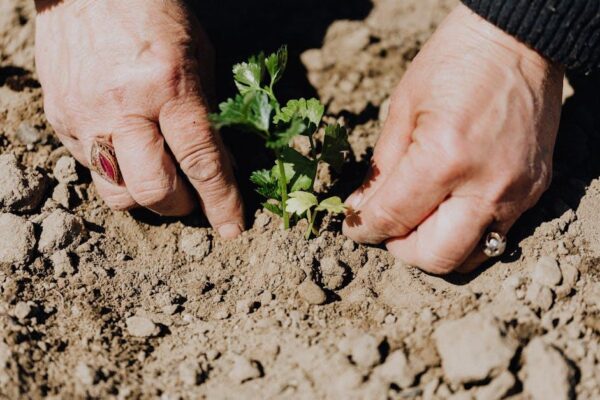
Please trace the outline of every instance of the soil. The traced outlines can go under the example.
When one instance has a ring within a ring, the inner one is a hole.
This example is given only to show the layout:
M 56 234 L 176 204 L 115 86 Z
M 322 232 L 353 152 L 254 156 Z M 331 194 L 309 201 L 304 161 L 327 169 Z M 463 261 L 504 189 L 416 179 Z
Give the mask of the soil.
M 600 399 L 600 192 L 600 165 L 596 156 L 600 143 L 600 102 L 598 78 L 571 76 L 574 94 L 565 102 L 552 188 L 512 231 L 508 255 L 468 276 L 434 277 L 395 260 L 381 248 L 360 246 L 339 234 L 339 221 L 325 221 L 320 238 L 303 240 L 303 225 L 283 232 L 274 217 L 258 209 L 248 217 L 253 228 L 234 241 L 222 241 L 196 214 L 183 220 L 163 219 L 144 212 L 110 212 L 98 196 L 87 172 L 72 162 L 45 119 L 33 62 L 33 9 L 30 0 L 0 1 L 0 222 L 0 398 L 150 398 L 437 399 Z M 298 25 L 279 23 L 269 40 L 288 39 L 305 66 L 292 63 L 287 90 L 311 93 L 310 82 L 331 113 L 349 126 L 355 159 L 333 191 L 343 194 L 359 181 L 385 115 L 385 101 L 415 53 L 455 2 L 440 0 L 351 0 L 344 8 L 319 1 L 319 17 L 311 31 L 311 7 L 294 4 Z M 220 64 L 243 58 L 254 48 L 242 49 L 240 43 L 221 54 Z M 268 156 L 248 157 L 240 157 L 240 171 L 250 168 Z M 298 36 L 303 29 L 313 32 L 304 40 Z M 214 33 L 216 45 L 229 39 Z M 282 17 L 275 14 L 261 14 L 265 19 Z

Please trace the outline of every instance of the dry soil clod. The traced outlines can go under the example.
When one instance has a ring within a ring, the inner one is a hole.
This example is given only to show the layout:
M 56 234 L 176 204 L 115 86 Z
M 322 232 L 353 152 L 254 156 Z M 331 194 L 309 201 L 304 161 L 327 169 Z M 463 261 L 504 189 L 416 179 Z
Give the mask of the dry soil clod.
M 34 225 L 23 218 L 9 213 L 0 213 L 0 264 L 24 265 L 29 262 L 35 249 L 36 241 Z

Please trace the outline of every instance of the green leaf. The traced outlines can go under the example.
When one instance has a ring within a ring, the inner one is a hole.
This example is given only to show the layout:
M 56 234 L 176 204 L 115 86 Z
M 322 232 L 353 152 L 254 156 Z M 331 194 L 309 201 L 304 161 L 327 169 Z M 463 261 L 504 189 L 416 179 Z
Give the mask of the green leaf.
M 266 145 L 268 148 L 277 149 L 288 147 L 291 140 L 295 137 L 303 134 L 308 128 L 306 124 L 302 120 L 298 119 L 293 119 L 290 125 L 283 131 L 276 132 L 273 134 L 271 139 L 267 140 Z
M 294 172 L 293 177 L 289 180 L 292 184 L 290 191 L 306 190 L 311 191 L 313 190 L 313 184 L 316 176 L 317 168 L 317 161 L 307 158 L 291 147 L 287 147 L 281 151 L 281 155 L 285 163 L 291 165 Z
M 335 196 L 326 199 L 321 202 L 316 209 L 318 211 L 326 211 L 332 214 L 340 214 L 345 212 L 347 207 L 342 202 L 341 198 Z
M 287 46 L 283 45 L 277 52 L 272 54 L 265 59 L 266 68 L 271 78 L 271 87 L 278 81 L 280 80 L 286 68 L 288 59 L 288 51 Z
M 276 179 L 272 176 L 271 171 L 267 170 L 259 170 L 253 172 L 250 177 L 251 182 L 257 186 L 256 190 L 259 194 L 268 199 L 280 199 L 281 196 L 278 183 Z
M 307 120 L 316 127 L 319 126 L 324 113 L 324 107 L 319 100 L 312 98 L 308 100 L 303 98 L 295 100 L 289 100 L 287 104 L 275 115 L 273 122 L 277 124 L 283 122 L 288 123 L 295 118 L 305 119 Z
M 323 147 L 320 160 L 328 163 L 337 173 L 341 172 L 345 159 L 345 152 L 349 152 L 350 148 L 348 141 L 348 134 L 345 128 L 338 124 L 326 126 Z
M 272 213 L 277 215 L 281 217 L 283 214 L 283 212 L 281 208 L 277 205 L 271 203 L 265 202 L 266 203 L 262 203 L 263 207 Z
M 238 126 L 259 133 L 264 137 L 268 135 L 270 124 L 270 120 L 273 109 L 266 94 L 258 92 L 249 92 L 244 95 L 238 95 L 233 99 L 229 99 L 219 105 L 220 113 L 210 115 L 210 119 L 214 124 L 217 129 L 227 126 Z
M 293 178 L 296 173 L 294 166 L 292 163 L 285 163 L 284 161 L 284 171 L 286 179 L 286 183 L 289 184 Z M 278 165 L 276 165 L 271 169 L 271 174 L 274 179 L 279 180 L 280 176 L 281 176 L 280 171 Z
M 302 191 L 296 191 L 289 194 L 289 198 L 287 202 L 286 209 L 287 212 L 301 216 L 308 210 L 318 204 L 316 196 L 311 193 Z
M 264 58 L 264 53 L 259 54 L 259 55 L 251 57 L 248 61 L 237 64 L 233 67 L 234 78 L 236 86 L 242 95 L 254 90 L 260 90 L 265 71 Z

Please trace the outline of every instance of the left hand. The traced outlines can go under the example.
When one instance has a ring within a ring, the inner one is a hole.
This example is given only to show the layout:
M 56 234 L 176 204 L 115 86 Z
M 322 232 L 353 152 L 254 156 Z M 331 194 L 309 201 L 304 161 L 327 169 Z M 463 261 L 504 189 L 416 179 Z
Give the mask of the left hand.
M 560 116 L 563 70 L 460 4 L 449 16 L 415 59 L 392 98 L 389 115 L 375 150 L 370 173 L 365 183 L 346 201 L 354 210 L 344 223 L 344 233 L 356 241 L 374 244 L 384 242 L 390 252 L 402 260 L 432 273 L 443 274 L 456 270 L 463 272 L 471 271 L 485 260 L 480 243 L 487 231 L 495 231 L 505 235 L 519 216 L 536 203 L 551 181 L 552 155 Z

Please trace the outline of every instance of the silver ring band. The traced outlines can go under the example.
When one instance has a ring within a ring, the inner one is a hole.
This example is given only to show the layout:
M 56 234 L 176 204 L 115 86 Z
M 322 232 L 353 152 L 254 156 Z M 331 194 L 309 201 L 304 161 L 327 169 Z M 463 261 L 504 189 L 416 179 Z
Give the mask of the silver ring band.
M 505 236 L 497 232 L 489 232 L 486 236 L 483 245 L 483 251 L 485 255 L 491 258 L 500 256 L 506 251 L 507 240 Z

